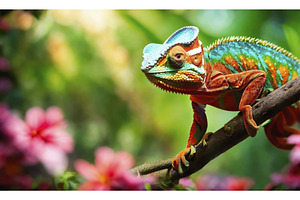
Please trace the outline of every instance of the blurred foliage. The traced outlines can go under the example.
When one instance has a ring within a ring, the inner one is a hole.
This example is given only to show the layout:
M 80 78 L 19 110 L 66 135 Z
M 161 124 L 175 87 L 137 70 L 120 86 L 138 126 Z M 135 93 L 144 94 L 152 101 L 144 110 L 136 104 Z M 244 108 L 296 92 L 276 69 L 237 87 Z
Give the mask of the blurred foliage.
M 162 43 L 176 30 L 184 26 L 193 25 L 200 28 L 199 38 L 206 47 L 219 38 L 232 35 L 257 37 L 269 41 L 292 51 L 295 56 L 300 57 L 300 27 L 299 23 L 300 11 L 246 10 L 71 10 L 19 11 L 1 11 L 1 15 L 11 27 L 5 34 L 1 32 L 0 55 L 9 60 L 11 67 L 10 75 L 14 85 L 10 92 L 0 97 L 13 110 L 23 116 L 26 110 L 33 106 L 48 107 L 55 104 L 61 108 L 69 125 L 69 131 L 75 142 L 75 150 L 70 156 L 70 170 L 75 159 L 83 158 L 92 162 L 94 150 L 100 146 L 109 146 L 117 151 L 123 150 L 131 153 L 136 160 L 136 164 L 172 157 L 185 148 L 192 120 L 192 110 L 188 96 L 164 92 L 152 85 L 140 70 L 143 47 L 149 43 Z M 251 177 L 255 182 L 254 189 L 263 189 L 268 182 L 271 173 L 280 171 L 288 162 L 288 152 L 277 149 L 268 142 L 262 130 L 260 130 L 257 137 L 247 139 L 230 150 L 212 161 L 197 174 L 217 173 Z M 216 131 L 238 113 L 224 111 L 207 106 L 208 124 L 208 131 Z

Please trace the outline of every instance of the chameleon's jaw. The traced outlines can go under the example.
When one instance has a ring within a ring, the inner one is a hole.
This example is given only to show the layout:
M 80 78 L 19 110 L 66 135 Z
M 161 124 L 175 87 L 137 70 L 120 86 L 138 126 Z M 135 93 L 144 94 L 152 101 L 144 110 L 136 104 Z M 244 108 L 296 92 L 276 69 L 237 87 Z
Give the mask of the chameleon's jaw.
M 164 90 L 172 92 L 180 93 L 185 94 L 192 94 L 203 85 L 204 81 L 204 77 L 202 75 L 191 70 L 180 70 L 172 74 L 165 75 L 157 73 L 153 74 L 154 73 L 145 73 L 147 77 L 150 82 Z

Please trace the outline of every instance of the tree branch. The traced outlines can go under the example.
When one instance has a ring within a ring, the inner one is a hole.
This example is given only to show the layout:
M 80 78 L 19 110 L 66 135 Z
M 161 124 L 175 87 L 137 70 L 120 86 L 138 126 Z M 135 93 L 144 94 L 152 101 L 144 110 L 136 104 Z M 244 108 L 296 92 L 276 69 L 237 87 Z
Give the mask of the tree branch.
M 248 137 L 247 133 L 244 126 L 241 114 L 240 113 L 225 125 L 227 126 L 221 128 L 210 136 L 206 146 L 198 145 L 196 147 L 196 153 L 190 163 L 189 169 L 184 174 L 180 174 L 171 167 L 171 159 L 146 163 L 131 169 L 132 173 L 143 175 L 164 169 L 170 169 L 165 173 L 160 173 L 159 176 L 168 176 L 173 182 L 177 182 L 180 178 L 188 176 L 194 173 L 204 167 L 210 161 L 234 146 Z M 253 117 L 258 126 L 268 119 L 272 117 L 286 107 L 300 100 L 300 75 L 298 78 L 287 83 L 260 100 L 253 107 Z

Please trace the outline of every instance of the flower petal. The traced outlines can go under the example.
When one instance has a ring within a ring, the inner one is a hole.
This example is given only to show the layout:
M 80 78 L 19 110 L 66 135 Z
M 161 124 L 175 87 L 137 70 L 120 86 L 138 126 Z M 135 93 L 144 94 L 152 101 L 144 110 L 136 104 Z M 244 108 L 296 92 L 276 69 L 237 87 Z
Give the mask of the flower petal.
M 28 135 L 30 130 L 26 123 L 23 121 L 18 117 L 13 115 L 14 116 L 9 117 L 5 122 L 3 126 L 4 132 L 12 136 L 13 137 L 20 135 Z
M 100 175 L 96 167 L 93 165 L 84 160 L 78 159 L 80 160 L 75 161 L 74 166 L 76 170 L 79 174 L 85 178 L 90 181 L 94 181 L 99 182 L 98 179 L 100 176 Z
M 144 190 L 145 188 L 146 179 L 143 178 L 145 177 L 139 177 L 127 171 L 120 175 L 116 177 L 111 180 L 111 186 L 112 190 Z
M 51 126 L 58 125 L 61 121 L 62 123 L 63 117 L 63 115 L 61 111 L 58 107 L 54 106 L 50 107 L 49 107 L 46 112 L 46 120 L 49 126 Z
M 111 169 L 114 169 L 114 171 L 126 171 L 133 167 L 134 164 L 134 160 L 132 156 L 126 152 L 121 151 L 116 154 L 112 163 Z
M 185 178 L 182 178 L 179 180 L 179 184 L 181 184 L 183 188 L 193 187 L 195 185 L 193 181 L 188 177 L 183 177 Z
M 68 160 L 65 153 L 60 149 L 55 147 L 54 145 L 48 145 L 44 147 L 43 151 L 40 150 L 38 154 L 38 157 L 41 162 L 42 162 L 48 172 L 53 175 L 59 175 L 63 173 L 67 167 L 68 161 Z
M 97 149 L 95 153 L 95 162 L 96 168 L 100 170 L 102 172 L 100 173 L 105 173 L 110 169 L 112 168 L 111 164 L 115 158 L 115 154 L 113 150 L 111 148 L 107 147 L 101 147 Z
M 1 103 L 0 104 L 0 124 L 1 126 L 3 122 L 4 123 L 11 115 L 10 111 L 6 105 Z
M 110 187 L 107 185 L 102 184 L 98 182 L 93 181 L 89 181 L 84 183 L 83 183 L 76 189 L 79 190 L 90 190 L 88 191 L 93 190 L 110 190 Z
M 54 145 L 58 148 L 62 149 L 64 152 L 69 153 L 73 150 L 74 146 L 74 143 L 72 137 L 67 133 L 61 129 L 59 128 L 49 128 L 45 130 L 44 129 L 42 137 L 48 142 L 53 144 Z
M 290 136 L 289 136 L 287 140 L 288 143 L 291 144 L 300 144 L 300 135 L 294 134 Z
M 296 164 L 296 165 L 300 163 L 300 146 L 296 145 L 298 146 L 296 146 L 291 150 L 290 155 L 290 159 L 292 163 Z
M 43 110 L 41 108 L 37 107 L 32 107 L 34 108 L 30 108 L 26 113 L 25 118 L 26 123 L 33 129 L 39 129 L 45 122 L 45 114 Z

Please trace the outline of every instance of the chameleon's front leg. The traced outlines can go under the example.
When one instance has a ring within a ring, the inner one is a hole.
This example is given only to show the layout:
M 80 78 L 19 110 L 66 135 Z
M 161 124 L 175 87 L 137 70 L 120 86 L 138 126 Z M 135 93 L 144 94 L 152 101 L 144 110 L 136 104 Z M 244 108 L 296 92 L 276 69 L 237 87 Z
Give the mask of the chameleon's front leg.
M 200 142 L 205 142 L 206 137 L 207 138 L 208 134 L 204 134 L 206 133 L 207 125 L 207 120 L 205 112 L 205 105 L 198 104 L 194 102 L 192 102 L 192 106 L 194 113 L 194 117 L 192 126 L 190 131 L 190 135 L 188 141 L 186 149 L 181 152 L 174 157 L 172 161 L 172 165 L 174 169 L 175 169 L 180 173 L 182 173 L 188 169 L 189 165 L 189 160 L 192 158 L 196 151 L 195 146 L 196 145 Z

